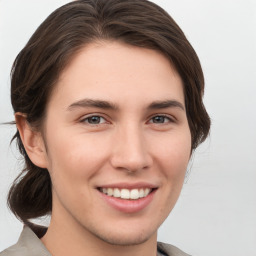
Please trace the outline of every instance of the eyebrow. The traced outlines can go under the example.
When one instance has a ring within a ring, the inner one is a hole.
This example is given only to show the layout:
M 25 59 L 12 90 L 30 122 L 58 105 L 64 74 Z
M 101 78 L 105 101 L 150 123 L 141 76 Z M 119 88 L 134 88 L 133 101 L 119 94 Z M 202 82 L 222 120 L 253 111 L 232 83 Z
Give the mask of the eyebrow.
M 163 101 L 156 101 L 151 103 L 148 108 L 151 109 L 163 109 L 172 107 L 179 108 L 184 111 L 185 109 L 185 108 L 182 103 L 178 102 L 180 101 L 172 100 L 165 100 Z
M 76 108 L 94 107 L 98 108 L 114 110 L 116 110 L 119 108 L 116 105 L 110 102 L 102 100 L 92 99 L 84 99 L 80 100 L 71 104 L 68 108 L 69 112 L 70 111 Z
M 67 110 L 72 111 L 73 109 L 80 108 L 92 107 L 104 109 L 117 110 L 119 109 L 118 106 L 113 103 L 107 101 L 94 99 L 84 99 L 80 100 L 71 104 L 67 109 Z M 150 109 L 160 109 L 171 108 L 175 107 L 176 108 L 180 108 L 181 110 L 185 110 L 183 104 L 178 101 L 174 100 L 165 100 L 163 101 L 155 101 L 150 104 L 147 108 Z

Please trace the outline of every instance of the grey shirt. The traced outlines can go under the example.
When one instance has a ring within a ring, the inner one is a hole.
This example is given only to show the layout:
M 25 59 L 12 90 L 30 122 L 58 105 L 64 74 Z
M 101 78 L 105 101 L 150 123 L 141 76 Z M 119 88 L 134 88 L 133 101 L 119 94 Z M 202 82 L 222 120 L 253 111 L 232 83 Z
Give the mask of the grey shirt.
M 37 236 L 28 226 L 24 226 L 23 230 L 17 243 L 0 253 L 0 256 L 51 256 L 51 255 L 39 238 L 40 237 L 46 232 L 46 228 L 42 229 L 38 228 L 34 231 L 39 235 Z M 189 255 L 183 252 L 176 247 L 171 245 L 158 242 L 157 251 L 157 256 L 189 256 Z

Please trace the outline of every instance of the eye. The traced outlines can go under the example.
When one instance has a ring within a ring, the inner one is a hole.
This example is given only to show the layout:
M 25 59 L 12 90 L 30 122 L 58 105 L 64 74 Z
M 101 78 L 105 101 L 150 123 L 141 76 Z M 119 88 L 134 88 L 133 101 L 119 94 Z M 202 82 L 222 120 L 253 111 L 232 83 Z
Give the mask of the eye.
M 101 116 L 93 115 L 95 116 L 90 116 L 83 119 L 81 122 L 84 122 L 89 124 L 92 125 L 102 124 L 107 122 L 106 119 Z
M 149 122 L 149 123 L 160 124 L 168 123 L 173 122 L 173 119 L 168 116 L 164 115 L 159 115 L 152 117 Z

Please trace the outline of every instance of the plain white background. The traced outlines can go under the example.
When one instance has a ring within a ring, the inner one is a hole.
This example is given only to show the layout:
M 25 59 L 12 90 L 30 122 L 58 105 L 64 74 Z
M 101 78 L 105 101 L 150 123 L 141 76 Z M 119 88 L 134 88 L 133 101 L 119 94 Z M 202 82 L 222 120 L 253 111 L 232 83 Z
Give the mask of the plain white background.
M 169 217 L 159 230 L 159 240 L 173 244 L 192 255 L 203 256 L 256 256 L 256 80 L 256 0 L 170 0 L 155 0 L 155 2 L 167 10 L 181 27 L 199 55 L 205 75 L 206 83 L 206 89 L 204 101 L 212 120 L 211 136 L 195 153 L 190 169 L 190 173 L 186 180 L 179 200 L 175 208 Z M 0 0 L 0 122 L 13 121 L 13 115 L 10 100 L 10 84 L 9 75 L 12 63 L 15 57 L 41 22 L 57 7 L 68 1 L 62 0 L 22 0 Z M 11 183 L 18 173 L 21 167 L 15 145 L 8 146 L 15 129 L 10 126 L 0 125 L 0 251 L 17 241 L 22 225 L 8 210 L 6 206 L 6 195 Z

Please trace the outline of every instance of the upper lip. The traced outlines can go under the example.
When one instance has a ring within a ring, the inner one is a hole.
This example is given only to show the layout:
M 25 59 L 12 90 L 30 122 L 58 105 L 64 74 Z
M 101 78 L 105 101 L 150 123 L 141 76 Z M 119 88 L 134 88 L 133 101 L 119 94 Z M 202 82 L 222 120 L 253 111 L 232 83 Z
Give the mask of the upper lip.
M 98 188 L 111 188 L 128 189 L 135 189 L 148 188 L 153 189 L 158 188 L 158 186 L 154 184 L 145 182 L 140 182 L 136 183 L 116 183 L 106 184 L 98 186 Z

